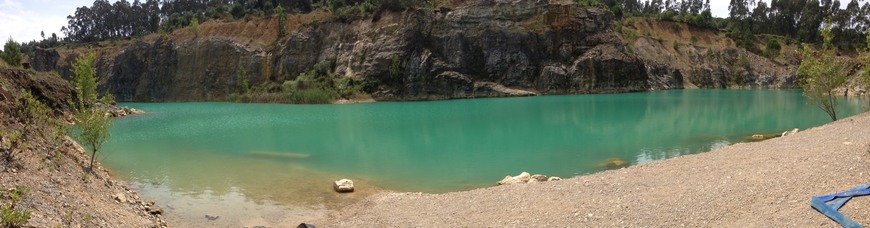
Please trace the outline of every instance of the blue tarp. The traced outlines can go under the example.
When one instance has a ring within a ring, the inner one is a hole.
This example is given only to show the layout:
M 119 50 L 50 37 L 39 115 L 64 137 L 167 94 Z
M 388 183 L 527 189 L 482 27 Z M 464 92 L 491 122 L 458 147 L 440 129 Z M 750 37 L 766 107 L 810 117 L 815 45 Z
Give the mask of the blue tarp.
M 836 221 L 842 226 L 846 228 L 862 228 L 861 224 L 859 224 L 838 211 L 843 205 L 853 197 L 860 196 L 870 195 L 870 184 L 867 184 L 848 191 L 829 195 L 812 197 L 811 202 L 811 206 L 828 217 Z

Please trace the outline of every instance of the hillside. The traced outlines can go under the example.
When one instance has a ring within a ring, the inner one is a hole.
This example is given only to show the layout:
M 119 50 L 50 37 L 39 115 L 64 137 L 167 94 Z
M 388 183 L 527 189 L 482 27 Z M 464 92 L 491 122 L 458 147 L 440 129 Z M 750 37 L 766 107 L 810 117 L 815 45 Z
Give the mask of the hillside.
M 165 225 L 161 218 L 148 212 L 147 199 L 142 199 L 125 184 L 113 179 L 110 172 L 97 164 L 93 173 L 88 170 L 89 157 L 77 144 L 53 127 L 54 123 L 63 122 L 69 114 L 72 89 L 71 85 L 56 74 L 48 73 L 38 73 L 30 71 L 0 67 L 0 148 L 3 167 L 0 171 L 0 205 L 13 207 L 17 211 L 30 211 L 29 221 L 21 225 L 28 227 L 160 227 Z M 34 115 L 21 113 L 27 108 L 36 107 L 34 99 L 46 105 L 46 112 Z M 24 92 L 32 94 L 33 99 L 28 101 Z
M 679 23 L 633 18 L 615 21 L 609 11 L 593 8 L 582 8 L 569 1 L 477 1 L 461 2 L 436 9 L 411 9 L 400 12 L 387 12 L 347 22 L 323 11 L 289 15 L 285 26 L 288 36 L 278 37 L 276 18 L 230 21 L 210 20 L 200 25 L 198 35 L 189 27 L 128 41 L 102 42 L 87 48 L 38 50 L 31 60 L 36 70 L 47 71 L 55 70 L 68 77 L 70 61 L 85 52 L 97 51 L 102 88 L 113 93 L 119 101 L 195 101 L 228 100 L 235 94 L 244 93 L 243 83 L 262 93 L 288 94 L 320 63 L 328 74 L 314 77 L 331 85 L 338 84 L 357 89 L 376 100 L 427 100 L 486 97 L 626 92 L 686 88 L 796 88 L 794 44 L 785 46 L 776 58 L 767 58 L 737 47 L 719 31 L 702 29 Z

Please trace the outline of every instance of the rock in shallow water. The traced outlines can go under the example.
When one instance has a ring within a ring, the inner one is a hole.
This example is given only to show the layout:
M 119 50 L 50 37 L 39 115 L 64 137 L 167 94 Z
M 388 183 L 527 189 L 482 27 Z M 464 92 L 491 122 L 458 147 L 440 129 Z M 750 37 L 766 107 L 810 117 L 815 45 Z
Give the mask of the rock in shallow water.
M 527 183 L 531 179 L 531 175 L 527 172 L 522 172 L 520 175 L 512 177 L 511 176 L 507 176 L 501 181 L 497 182 L 498 185 L 505 185 L 523 183 Z
M 545 175 L 539 174 L 534 174 L 536 175 L 532 175 L 530 181 L 533 180 L 539 182 L 543 182 L 548 180 L 548 179 Z
M 151 215 L 156 215 L 163 214 L 163 210 L 161 208 L 154 206 L 150 206 L 146 208 L 148 213 L 153 214 Z
M 798 128 L 794 128 L 794 129 L 790 131 L 786 131 L 781 134 L 781 137 L 784 137 L 796 134 L 797 133 L 800 131 Z
M 335 181 L 333 186 L 335 191 L 341 193 L 353 192 L 354 190 L 354 186 L 352 180 L 346 179 L 340 179 L 342 180 Z

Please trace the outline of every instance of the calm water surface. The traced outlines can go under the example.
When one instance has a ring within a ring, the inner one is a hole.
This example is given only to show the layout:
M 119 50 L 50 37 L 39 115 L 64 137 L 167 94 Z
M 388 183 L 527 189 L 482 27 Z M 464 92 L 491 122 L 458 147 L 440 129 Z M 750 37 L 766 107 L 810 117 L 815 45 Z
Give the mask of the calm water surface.
M 292 223 L 300 218 L 321 215 L 325 210 L 383 189 L 406 191 L 439 192 L 462 190 L 492 185 L 506 175 L 515 175 L 523 171 L 566 177 L 587 174 L 603 170 L 595 164 L 617 157 L 636 164 L 710 150 L 739 141 L 752 134 L 780 132 L 794 128 L 804 129 L 830 122 L 824 112 L 806 102 L 799 91 L 765 90 L 683 90 L 645 93 L 462 100 L 427 102 L 332 105 L 235 104 L 231 103 L 127 103 L 122 105 L 145 110 L 150 114 L 115 120 L 111 141 L 106 144 L 104 162 L 117 175 L 130 181 L 147 198 L 155 199 L 169 211 L 168 219 L 213 223 L 223 221 L 238 225 Z M 361 192 L 342 195 L 331 193 L 331 181 L 343 177 L 355 179 Z M 841 101 L 841 114 L 852 115 L 867 109 L 864 100 L 850 99 Z M 206 220 L 203 214 L 224 215 L 223 220 Z M 287 215 L 286 208 L 299 208 L 296 214 Z

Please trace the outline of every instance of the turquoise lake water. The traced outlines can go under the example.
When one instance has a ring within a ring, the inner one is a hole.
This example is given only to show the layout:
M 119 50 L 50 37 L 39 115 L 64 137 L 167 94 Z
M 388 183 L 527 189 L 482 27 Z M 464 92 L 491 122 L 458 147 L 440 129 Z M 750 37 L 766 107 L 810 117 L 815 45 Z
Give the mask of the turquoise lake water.
M 362 186 L 403 191 L 442 192 L 490 186 L 507 175 L 515 175 L 523 171 L 565 177 L 594 173 L 603 170 L 597 164 L 616 157 L 637 164 L 716 149 L 757 133 L 778 133 L 795 128 L 805 129 L 831 122 L 824 112 L 807 102 L 800 91 L 778 90 L 676 90 L 645 93 L 458 100 L 427 102 L 409 102 L 333 105 L 239 104 L 229 103 L 125 103 L 121 105 L 144 110 L 149 114 L 115 120 L 111 140 L 105 145 L 103 162 L 117 175 L 134 183 L 142 194 L 165 204 L 197 204 L 172 201 L 186 195 L 199 200 L 215 196 L 235 196 L 244 202 L 315 205 L 344 200 L 344 196 L 331 193 L 331 180 L 343 177 L 359 180 Z M 866 100 L 845 99 L 841 101 L 841 118 L 867 110 Z

